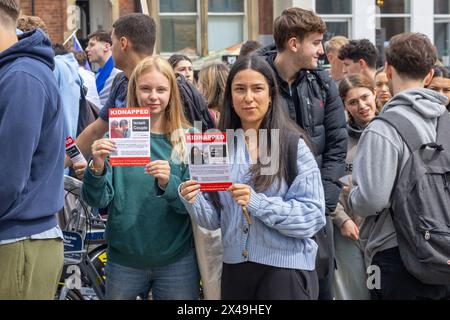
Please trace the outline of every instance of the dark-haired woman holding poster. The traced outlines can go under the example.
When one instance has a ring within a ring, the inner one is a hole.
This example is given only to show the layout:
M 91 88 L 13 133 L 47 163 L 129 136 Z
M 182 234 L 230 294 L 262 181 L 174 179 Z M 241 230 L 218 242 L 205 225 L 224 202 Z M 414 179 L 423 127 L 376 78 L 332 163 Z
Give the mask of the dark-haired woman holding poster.
M 250 56 L 238 61 L 231 70 L 227 82 L 219 129 L 224 133 L 228 128 L 256 134 L 256 139 L 237 138 L 230 152 L 231 174 L 233 185 L 225 192 L 200 194 L 199 183 L 191 180 L 181 184 L 179 193 L 191 217 L 201 226 L 212 230 L 221 227 L 224 251 L 221 294 L 223 299 L 318 299 L 318 280 L 315 268 L 317 245 L 311 238 L 325 225 L 325 214 L 324 193 L 319 169 L 300 129 L 288 119 L 284 113 L 273 72 L 268 63 L 258 57 Z M 261 154 L 271 154 L 278 166 L 273 172 L 259 162 Z M 288 149 L 291 141 L 295 141 L 294 163 L 296 175 L 291 177 L 292 171 L 288 169 L 290 161 Z

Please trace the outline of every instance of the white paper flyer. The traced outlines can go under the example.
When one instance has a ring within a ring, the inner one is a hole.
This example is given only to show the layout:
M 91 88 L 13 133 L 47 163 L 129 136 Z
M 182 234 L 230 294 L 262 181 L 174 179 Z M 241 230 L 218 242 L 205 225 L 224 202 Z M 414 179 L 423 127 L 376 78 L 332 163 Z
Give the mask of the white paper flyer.
M 189 159 L 189 163 L 190 179 L 198 181 L 201 187 L 200 190 L 208 192 L 213 191 L 225 191 L 232 184 L 230 176 L 230 165 L 229 165 L 226 133 L 215 132 L 213 133 L 188 133 L 186 136 L 187 147 Z
M 118 150 L 110 155 L 110 166 L 145 166 L 151 161 L 150 156 L 150 108 L 109 108 L 109 136 L 111 140 L 115 141 Z
M 73 138 L 69 136 L 68 138 L 67 136 L 65 143 L 66 149 L 66 153 L 69 157 L 73 164 L 81 162 L 86 163 L 86 161 L 83 155 L 76 144 Z

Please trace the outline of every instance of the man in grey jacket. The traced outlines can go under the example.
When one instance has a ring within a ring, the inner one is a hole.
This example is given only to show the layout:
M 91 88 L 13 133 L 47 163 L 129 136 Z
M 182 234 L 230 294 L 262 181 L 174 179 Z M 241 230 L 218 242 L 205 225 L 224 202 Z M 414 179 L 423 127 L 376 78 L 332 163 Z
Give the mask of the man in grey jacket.
M 348 195 L 348 202 L 350 209 L 365 217 L 365 221 L 360 231 L 360 237 L 365 245 L 365 258 L 366 266 L 377 266 L 380 271 L 380 287 L 371 290 L 371 299 L 409 299 L 428 298 L 435 299 L 444 298 L 446 287 L 424 284 L 408 273 L 400 258 L 396 234 L 389 210 L 391 203 L 391 194 L 401 170 L 410 156 L 410 151 L 395 129 L 384 121 L 374 121 L 365 130 L 361 138 L 354 161 L 353 184 Z M 414 33 L 404 33 L 392 38 L 386 52 L 386 62 L 385 69 L 395 95 L 385 107 L 381 113 L 399 113 L 405 116 L 418 131 L 424 143 L 435 142 L 437 120 L 446 110 L 444 106 L 446 99 L 443 95 L 423 88 L 433 74 L 433 66 L 436 61 L 436 49 L 425 35 Z

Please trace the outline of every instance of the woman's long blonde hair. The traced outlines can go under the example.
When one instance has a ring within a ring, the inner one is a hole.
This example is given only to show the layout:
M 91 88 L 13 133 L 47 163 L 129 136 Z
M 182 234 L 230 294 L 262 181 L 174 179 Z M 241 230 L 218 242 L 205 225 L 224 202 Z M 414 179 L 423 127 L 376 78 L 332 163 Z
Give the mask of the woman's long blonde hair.
M 156 70 L 166 77 L 169 81 L 170 85 L 170 98 L 167 106 L 163 114 L 164 118 L 163 125 L 163 130 L 166 134 L 173 147 L 172 155 L 172 159 L 176 156 L 177 160 L 184 163 L 186 158 L 186 145 L 184 131 L 191 127 L 191 126 L 185 116 L 175 75 L 173 69 L 167 61 L 160 57 L 147 57 L 138 64 L 131 75 L 128 86 L 127 101 L 127 107 L 140 107 L 140 105 L 137 97 L 138 81 L 143 74 Z

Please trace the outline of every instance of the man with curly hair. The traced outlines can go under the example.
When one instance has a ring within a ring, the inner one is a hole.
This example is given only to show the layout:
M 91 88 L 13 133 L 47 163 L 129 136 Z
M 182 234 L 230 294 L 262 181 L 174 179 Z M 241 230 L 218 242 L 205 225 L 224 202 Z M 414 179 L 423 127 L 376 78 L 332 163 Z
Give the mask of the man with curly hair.
M 344 76 L 352 74 L 360 73 L 370 78 L 370 79 L 374 79 L 376 71 L 376 66 L 378 54 L 378 51 L 374 45 L 367 39 L 362 39 L 360 40 L 352 40 L 341 48 L 338 55 L 339 59 L 343 61 L 343 70 Z

